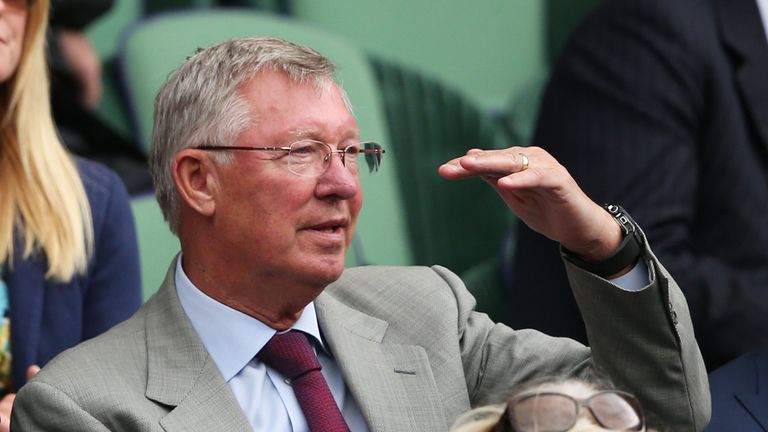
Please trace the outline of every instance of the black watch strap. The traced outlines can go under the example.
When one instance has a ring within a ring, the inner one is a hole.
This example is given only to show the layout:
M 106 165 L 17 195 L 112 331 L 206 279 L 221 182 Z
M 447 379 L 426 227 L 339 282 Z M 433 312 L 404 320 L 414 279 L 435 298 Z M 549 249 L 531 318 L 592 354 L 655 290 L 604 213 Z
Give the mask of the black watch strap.
M 606 259 L 598 261 L 584 261 L 575 254 L 563 248 L 569 260 L 581 268 L 604 278 L 612 276 L 628 266 L 634 265 L 641 256 L 643 248 L 642 241 L 637 224 L 621 206 L 608 204 L 604 204 L 603 207 L 608 213 L 612 215 L 623 231 L 625 236 L 622 242 L 614 253 Z

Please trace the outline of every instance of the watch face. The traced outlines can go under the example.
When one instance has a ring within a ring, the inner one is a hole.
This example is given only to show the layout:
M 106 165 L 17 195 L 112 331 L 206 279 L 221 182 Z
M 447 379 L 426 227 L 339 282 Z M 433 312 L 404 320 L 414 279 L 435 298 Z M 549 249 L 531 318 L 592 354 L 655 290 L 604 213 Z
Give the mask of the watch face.
M 635 232 L 637 228 L 634 222 L 628 214 L 621 206 L 610 204 L 606 204 L 602 207 L 610 213 L 619 224 L 624 232 L 625 236 Z

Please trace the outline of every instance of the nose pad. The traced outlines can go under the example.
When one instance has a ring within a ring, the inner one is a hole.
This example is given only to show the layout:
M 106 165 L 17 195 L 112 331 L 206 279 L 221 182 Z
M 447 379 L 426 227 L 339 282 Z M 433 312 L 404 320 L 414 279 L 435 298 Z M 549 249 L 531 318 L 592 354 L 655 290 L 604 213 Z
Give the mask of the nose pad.
M 346 151 L 344 150 L 331 150 L 331 153 L 327 154 L 325 158 L 325 162 L 327 163 L 332 162 L 333 156 L 335 153 L 339 157 L 343 166 L 346 167 L 346 161 L 345 157 L 346 155 Z
M 327 154 L 323 157 L 323 163 L 326 167 L 324 173 L 329 169 L 333 162 L 334 154 L 338 155 L 339 159 L 341 160 L 342 166 L 346 167 L 346 160 L 345 158 L 346 152 L 338 150 L 331 150 L 331 152 Z

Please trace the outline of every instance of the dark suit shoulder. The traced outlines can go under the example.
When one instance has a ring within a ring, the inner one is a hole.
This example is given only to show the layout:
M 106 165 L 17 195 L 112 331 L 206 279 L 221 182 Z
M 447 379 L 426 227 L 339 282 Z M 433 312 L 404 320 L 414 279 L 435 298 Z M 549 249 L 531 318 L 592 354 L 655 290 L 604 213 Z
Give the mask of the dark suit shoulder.
M 746 354 L 713 371 L 709 377 L 711 392 L 713 399 L 726 394 L 731 394 L 735 392 L 750 392 L 754 393 L 758 392 L 758 385 L 759 371 L 761 364 L 763 369 L 768 370 L 768 351 L 765 350 Z
M 691 61 L 690 56 L 695 56 L 697 61 L 707 61 L 711 49 L 719 43 L 717 27 L 712 5 L 708 0 L 617 0 L 602 2 L 600 6 L 581 23 L 572 36 L 568 45 L 573 49 L 618 49 L 611 53 L 617 62 L 633 62 L 628 56 L 638 55 L 631 47 L 642 46 L 669 62 Z M 629 48 L 631 51 L 621 51 L 619 47 Z
M 768 371 L 768 350 L 763 350 L 744 355 L 713 371 L 709 377 L 712 400 L 712 419 L 707 431 L 711 432 L 740 431 L 761 431 L 765 430 L 759 425 L 768 421 L 768 395 L 764 387 L 768 380 L 765 376 Z M 758 424 L 757 418 L 763 423 Z

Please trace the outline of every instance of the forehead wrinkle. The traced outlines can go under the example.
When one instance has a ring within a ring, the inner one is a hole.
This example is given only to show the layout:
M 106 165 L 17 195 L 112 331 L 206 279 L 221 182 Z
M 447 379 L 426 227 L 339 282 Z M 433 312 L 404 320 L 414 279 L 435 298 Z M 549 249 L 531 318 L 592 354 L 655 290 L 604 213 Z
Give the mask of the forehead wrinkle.
M 320 129 L 312 128 L 298 128 L 300 129 L 295 129 L 288 132 L 289 136 L 295 139 L 312 139 L 319 140 L 325 142 L 321 139 L 319 139 L 325 135 Z M 341 137 L 340 142 L 346 140 L 359 137 L 359 132 L 358 128 L 350 128 L 343 132 Z

